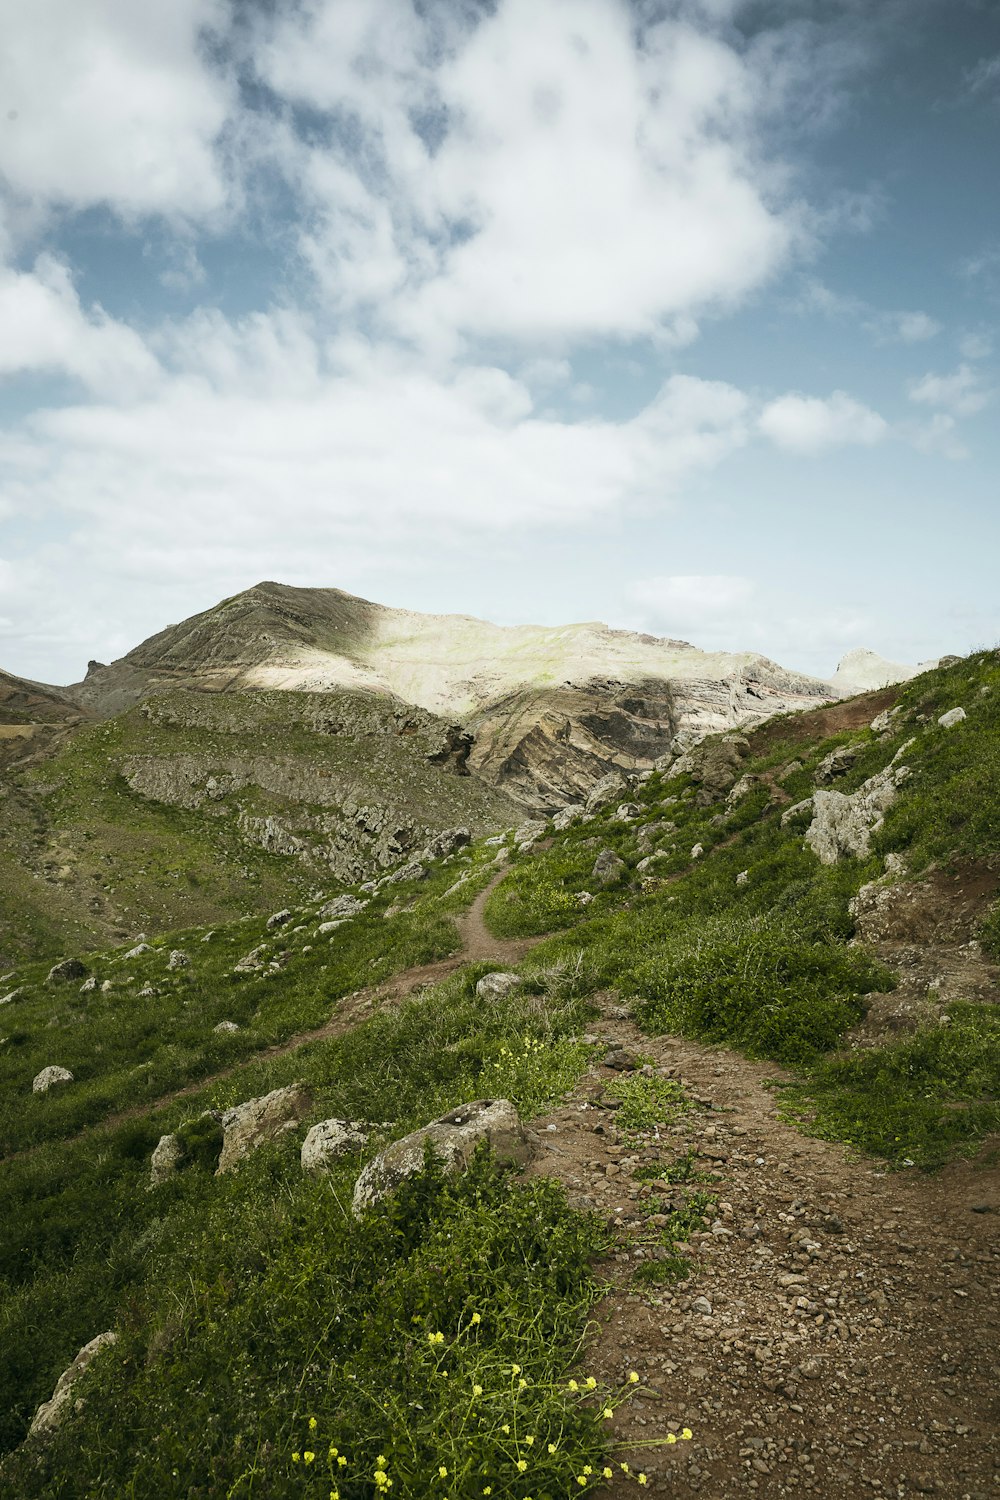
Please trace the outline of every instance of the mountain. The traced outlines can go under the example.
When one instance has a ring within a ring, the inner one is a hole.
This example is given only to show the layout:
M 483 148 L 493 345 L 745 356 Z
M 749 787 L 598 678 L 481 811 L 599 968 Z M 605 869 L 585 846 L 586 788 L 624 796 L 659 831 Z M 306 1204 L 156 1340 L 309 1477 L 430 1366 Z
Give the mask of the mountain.
M 109 666 L 91 662 L 86 679 L 64 692 L 88 711 L 109 716 L 167 688 L 181 686 L 211 692 L 270 690 L 320 692 L 349 687 L 389 695 L 465 726 L 474 734 L 469 770 L 506 790 L 530 810 L 549 810 L 584 796 L 610 769 L 649 769 L 682 729 L 699 734 L 758 723 L 773 714 L 811 707 L 836 695 L 827 683 L 783 669 L 757 653 L 705 653 L 682 641 L 614 629 L 595 621 L 556 627 L 503 627 L 466 616 L 428 615 L 378 605 L 335 589 L 305 589 L 266 581 L 155 635 Z
M 843 696 L 851 696 L 907 681 L 919 674 L 932 669 L 939 664 L 958 661 L 957 657 L 945 657 L 911 666 L 895 663 L 866 648 L 857 648 L 847 653 L 839 662 L 832 680 L 834 688 Z
M 39 751 L 59 737 L 60 731 L 79 725 L 88 716 L 80 704 L 59 690 L 18 677 L 0 670 L 0 768 Z

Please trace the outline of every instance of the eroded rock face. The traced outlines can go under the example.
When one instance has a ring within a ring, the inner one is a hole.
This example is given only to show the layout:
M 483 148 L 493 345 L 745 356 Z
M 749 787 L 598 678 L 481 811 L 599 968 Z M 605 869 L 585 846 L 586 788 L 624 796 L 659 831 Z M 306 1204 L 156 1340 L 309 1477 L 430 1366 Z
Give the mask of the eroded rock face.
M 53 1086 L 74 1081 L 74 1076 L 69 1070 L 57 1065 L 50 1065 L 43 1069 L 35 1076 L 32 1086 L 33 1093 L 45 1093 Z
M 391 1193 L 407 1178 L 423 1169 L 427 1142 L 442 1160 L 446 1171 L 456 1174 L 467 1167 L 479 1143 L 486 1142 L 501 1160 L 524 1166 L 531 1159 L 533 1149 L 514 1106 L 509 1100 L 473 1100 L 417 1131 L 391 1144 L 370 1161 L 358 1177 L 353 1199 L 354 1212 L 359 1215 Z
M 304 1086 L 297 1082 L 226 1110 L 222 1116 L 223 1144 L 217 1169 L 217 1176 L 235 1168 L 253 1151 L 286 1132 L 297 1128 L 311 1107 L 311 1098 Z
M 303 1171 L 311 1175 L 319 1175 L 329 1171 L 332 1163 L 339 1158 L 363 1147 L 375 1127 L 367 1123 L 335 1118 L 330 1118 L 312 1126 L 306 1136 L 301 1149 L 301 1163 Z
M 81 1349 L 71 1364 L 59 1378 L 52 1397 L 37 1409 L 29 1430 L 31 1435 L 42 1435 L 53 1430 L 69 1415 L 73 1386 L 99 1353 L 103 1349 L 117 1343 L 117 1336 L 112 1330 L 98 1335 Z
M 813 820 L 806 832 L 805 841 L 822 863 L 831 865 L 846 857 L 863 858 L 869 855 L 871 836 L 882 827 L 885 813 L 895 800 L 898 788 L 910 773 L 907 767 L 896 764 L 870 778 L 852 795 L 819 789 L 813 795 Z

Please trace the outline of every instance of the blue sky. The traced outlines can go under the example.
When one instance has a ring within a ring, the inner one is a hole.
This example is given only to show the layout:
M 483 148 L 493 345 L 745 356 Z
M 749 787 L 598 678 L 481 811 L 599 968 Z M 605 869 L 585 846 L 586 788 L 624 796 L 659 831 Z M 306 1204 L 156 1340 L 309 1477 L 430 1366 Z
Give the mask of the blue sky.
M 347 589 L 390 604 L 517 623 L 593 619 L 685 638 L 708 648 L 751 649 L 822 676 L 859 644 L 907 663 L 1000 640 L 1000 423 L 1000 12 L 991 0 L 494 0 L 178 1 L 144 8 L 125 0 L 0 0 L 0 667 L 47 681 L 71 681 L 163 626 L 263 578 Z

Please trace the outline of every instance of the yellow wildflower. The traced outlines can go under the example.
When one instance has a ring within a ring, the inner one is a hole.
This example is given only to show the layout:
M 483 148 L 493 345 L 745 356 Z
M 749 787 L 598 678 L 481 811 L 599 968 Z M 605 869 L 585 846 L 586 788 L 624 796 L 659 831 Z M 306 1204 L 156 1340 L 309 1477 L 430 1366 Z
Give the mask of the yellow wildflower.
M 613 1476 L 613 1472 L 611 1468 L 606 1465 L 602 1470 L 602 1476 L 606 1479 L 611 1479 Z
M 512 1365 L 511 1370 L 512 1375 L 516 1376 L 520 1375 L 522 1371 L 522 1367 L 516 1363 Z
M 471 1322 L 473 1325 L 477 1325 L 481 1323 L 481 1316 L 478 1312 L 474 1312 L 471 1317 Z
M 306 1465 L 310 1464 L 314 1461 L 316 1454 L 312 1451 L 306 1450 L 303 1454 L 303 1460 Z
M 685 1427 L 680 1434 L 681 1439 L 688 1440 L 694 1436 L 690 1428 Z
M 476 1397 L 482 1396 L 483 1392 L 483 1388 L 480 1384 L 475 1384 L 472 1389 L 473 1389 L 473 1395 Z
M 448 1475 L 448 1470 L 446 1466 L 442 1465 L 438 1468 L 438 1473 L 441 1478 L 446 1478 Z
M 381 1454 L 376 1457 L 375 1464 L 376 1469 L 385 1469 L 387 1466 L 387 1460 L 384 1455 Z
M 292 1452 L 292 1459 L 293 1463 L 298 1463 L 301 1458 L 300 1452 Z
M 605 1407 L 601 1414 L 604 1419 L 611 1419 L 614 1414 L 611 1407 Z
M 587 1389 L 592 1390 L 596 1388 L 598 1381 L 592 1376 L 586 1378 L 585 1382 Z
M 568 1383 L 568 1389 L 572 1392 L 577 1392 L 579 1388 L 578 1382 L 574 1379 L 570 1379 Z
M 669 1432 L 666 1437 L 667 1444 L 673 1444 L 677 1442 L 677 1437 L 673 1432 Z
M 492 1493 L 492 1486 L 488 1486 L 483 1489 L 483 1495 L 489 1497 Z
M 339 1489 L 335 1488 L 330 1491 L 329 1500 L 340 1500 L 340 1494 Z
M 337 1461 L 338 1467 L 346 1467 L 347 1463 L 346 1457 L 342 1456 L 338 1456 Z
M 444 1336 L 442 1332 L 438 1331 L 433 1333 L 428 1333 L 428 1341 L 432 1346 L 442 1344 L 444 1341 Z
M 314 1416 L 310 1416 L 308 1424 L 310 1431 L 315 1431 L 317 1427 L 317 1420 Z
M 635 1371 L 631 1371 L 628 1376 L 628 1382 L 631 1384 L 635 1384 L 639 1382 L 639 1374 Z
M 505 1435 L 509 1435 L 510 1431 L 510 1425 L 505 1423 L 506 1424 L 502 1424 L 501 1430 Z
M 535 1441 L 535 1435 L 525 1435 L 524 1441 L 527 1446 L 532 1446 Z
M 528 1466 L 526 1460 L 518 1458 L 516 1466 L 519 1472 L 525 1472 Z
M 640 1472 L 637 1477 L 637 1481 L 640 1486 L 645 1486 L 647 1483 L 647 1476 L 644 1472 Z
M 557 1445 L 550 1442 L 547 1446 L 547 1450 L 550 1455 L 554 1455 L 557 1451 Z
M 527 1381 L 522 1378 L 518 1382 L 518 1390 L 521 1391 L 527 1389 Z

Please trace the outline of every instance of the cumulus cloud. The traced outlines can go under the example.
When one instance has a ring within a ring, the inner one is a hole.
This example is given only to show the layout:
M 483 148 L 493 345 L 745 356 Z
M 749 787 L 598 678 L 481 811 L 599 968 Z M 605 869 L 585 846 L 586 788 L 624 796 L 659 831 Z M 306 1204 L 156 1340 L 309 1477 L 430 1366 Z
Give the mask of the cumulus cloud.
M 226 0 L 172 0 L 166 5 L 137 5 L 128 0 L 32 0 L 31 6 L 2 0 L 0 14 L 4 43 L 0 53 L 0 91 L 6 114 L 0 130 L 0 175 L 11 195 L 28 203 L 83 208 L 104 203 L 126 216 L 149 214 L 201 216 L 218 209 L 227 197 L 227 185 L 216 147 L 233 102 L 232 86 L 210 62 L 202 43 L 207 32 L 226 23 Z
M 810 397 L 795 393 L 783 396 L 766 405 L 759 418 L 758 427 L 776 446 L 804 454 L 811 454 L 831 447 L 849 444 L 872 445 L 883 439 L 888 432 L 888 425 L 880 415 L 839 389 L 827 398 Z
M 942 408 L 956 416 L 972 416 L 982 410 L 992 399 L 993 392 L 985 386 L 980 373 L 967 364 L 962 364 L 952 373 L 945 375 L 930 373 L 911 383 L 909 390 L 910 399 L 914 402 Z

